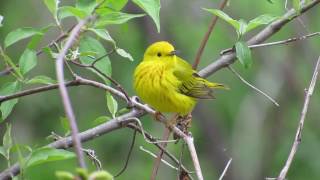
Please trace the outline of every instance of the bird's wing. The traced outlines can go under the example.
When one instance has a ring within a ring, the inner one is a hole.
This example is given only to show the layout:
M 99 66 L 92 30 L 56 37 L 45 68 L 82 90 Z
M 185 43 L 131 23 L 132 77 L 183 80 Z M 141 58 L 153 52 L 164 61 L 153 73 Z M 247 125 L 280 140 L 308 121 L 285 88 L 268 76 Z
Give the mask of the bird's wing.
M 173 72 L 174 75 L 181 83 L 178 88 L 179 93 L 192 97 L 202 99 L 213 99 L 214 97 L 212 93 L 212 89 L 217 87 L 221 85 L 219 84 L 212 83 L 206 80 L 201 77 L 192 69 L 191 65 L 186 62 L 183 60 L 177 57 L 176 64 L 176 65 Z

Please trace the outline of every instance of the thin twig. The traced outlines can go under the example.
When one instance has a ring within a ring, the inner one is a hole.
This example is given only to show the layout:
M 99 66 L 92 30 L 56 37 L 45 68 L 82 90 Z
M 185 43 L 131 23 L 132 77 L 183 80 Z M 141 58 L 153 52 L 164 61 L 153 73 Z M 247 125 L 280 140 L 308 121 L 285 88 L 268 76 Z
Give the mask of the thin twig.
M 84 157 L 82 150 L 81 142 L 79 138 L 78 137 L 78 129 L 74 113 L 72 107 L 70 99 L 64 81 L 64 59 L 67 53 L 69 48 L 71 48 L 74 42 L 76 41 L 77 37 L 80 33 L 82 27 L 86 24 L 89 19 L 89 18 L 84 19 L 86 20 L 81 20 L 73 29 L 71 32 L 69 37 L 63 48 L 59 54 L 56 61 L 56 71 L 59 88 L 65 111 L 68 118 L 69 124 L 71 129 L 72 137 L 74 144 L 75 151 L 77 155 L 78 163 L 81 168 L 86 168 Z
M 142 147 L 144 146 L 140 146 L 140 150 L 141 150 L 151 155 L 152 157 L 156 158 L 159 157 L 150 151 L 144 148 Z M 171 168 L 177 170 L 178 172 L 178 168 L 172 165 L 168 162 L 161 158 L 161 162 L 162 162 Z
M 315 6 L 320 3 L 320 0 L 313 0 L 307 4 L 302 7 L 301 8 L 299 13 L 298 13 L 293 9 L 292 9 L 287 12 L 277 20 L 271 23 L 258 33 L 254 36 L 248 41 L 247 42 L 248 45 L 259 44 L 263 42 L 267 39 L 269 38 L 281 29 L 285 25 L 301 15 Z M 202 77 L 207 77 L 212 74 L 219 70 L 228 66 L 236 61 L 236 55 L 233 51 L 232 53 L 228 53 L 223 55 L 212 63 L 210 64 L 200 71 L 197 73 Z
M 234 74 L 245 84 L 251 88 L 264 96 L 268 99 L 274 104 L 279 107 L 279 104 L 271 97 L 267 94 L 262 91 L 253 85 L 251 84 L 247 81 L 234 69 L 230 66 L 228 66 L 228 69 Z
M 130 98 L 128 94 L 120 84 L 114 79 L 110 76 L 109 76 L 98 69 L 95 65 L 96 63 L 105 57 L 115 52 L 115 51 L 114 47 L 113 49 L 104 55 L 94 60 L 91 64 L 87 65 L 74 61 L 76 60 L 69 61 L 72 63 L 80 67 L 83 67 L 91 69 L 95 71 L 102 76 L 107 79 L 113 84 L 117 87 L 116 88 L 124 94 L 126 98 L 128 106 L 131 107 L 132 105 L 131 99 Z
M 89 158 L 91 161 L 92 159 L 92 161 L 96 167 L 97 170 L 102 170 L 102 165 L 100 161 L 95 153 L 95 151 L 91 149 L 83 149 L 82 147 L 82 151 L 84 151 Z
M 305 98 L 303 107 L 302 109 L 300 118 L 294 141 L 289 155 L 287 160 L 277 179 L 278 180 L 284 180 L 291 165 L 299 145 L 301 141 L 302 131 L 304 124 L 305 118 L 308 110 L 308 106 L 310 101 L 310 97 L 312 96 L 316 83 L 317 80 L 320 67 L 320 57 L 319 55 L 313 74 L 308 90 L 306 90 Z
M 230 158 L 222 173 L 219 178 L 219 180 L 222 180 L 226 173 L 232 161 L 232 158 Z
M 132 152 L 135 142 L 136 138 L 137 130 L 134 130 L 133 132 L 133 136 L 131 142 L 131 144 L 129 148 L 129 151 L 126 158 L 125 164 L 121 170 L 115 175 L 113 176 L 116 177 L 117 177 L 121 175 L 126 169 L 128 165 Z
M 271 46 L 278 45 L 282 45 L 282 44 L 286 45 L 292 42 L 294 42 L 307 39 L 308 38 L 310 38 L 314 36 L 320 35 L 320 32 L 313 32 L 315 33 L 308 34 L 303 36 L 290 38 L 285 40 L 278 41 L 267 43 L 258 44 L 247 46 L 251 49 L 255 48 Z M 234 48 L 227 48 L 229 49 L 222 50 L 220 53 L 220 55 L 223 55 L 227 53 L 235 51 L 234 50 Z
M 8 67 L 6 68 L 0 72 L 0 76 L 4 76 L 8 75 L 12 72 L 13 68 L 12 67 Z
M 163 150 L 165 155 L 166 155 L 174 162 L 178 165 L 180 164 L 182 170 L 188 173 L 189 174 L 193 172 L 190 172 L 190 171 L 186 169 L 184 165 L 179 163 L 179 160 L 173 155 L 169 152 L 163 147 L 159 144 L 155 144 L 159 149 Z M 136 125 L 132 123 L 131 123 L 127 125 L 128 127 L 136 130 L 140 133 L 142 133 L 141 127 L 140 129 L 137 125 Z M 151 141 L 156 141 L 156 138 L 152 137 L 149 133 L 145 132 L 144 133 L 146 137 L 147 138 Z
M 0 96 L 0 105 L 3 102 L 13 99 L 25 96 L 34 94 L 51 90 L 56 89 L 58 88 L 58 84 L 53 84 L 51 85 L 47 85 L 38 87 L 31 89 L 24 90 L 16 93 L 4 96 Z M 77 86 L 81 84 L 76 80 L 72 80 L 74 81 L 65 82 L 65 84 L 67 87 L 70 86 Z
M 152 169 L 151 178 L 149 179 L 153 180 L 156 180 L 157 173 L 160 165 L 160 163 L 162 159 L 163 153 L 164 153 L 163 150 L 160 150 L 157 155 L 156 160 L 155 158 L 154 164 Z M 169 139 L 170 135 L 171 134 L 170 129 L 166 128 L 168 127 L 163 127 L 165 128 L 164 130 L 162 139 L 165 141 L 167 141 Z M 162 145 L 165 149 L 167 145 L 167 143 L 163 142 L 165 143 L 161 143 L 161 147 Z
M 218 16 L 213 16 L 211 23 L 209 25 L 207 32 L 206 32 L 204 37 L 201 42 L 200 46 L 197 52 L 193 66 L 193 69 L 197 69 L 198 65 L 199 65 L 202 54 L 209 38 L 211 33 L 213 30 L 218 19 Z M 222 1 L 219 6 L 219 9 L 222 10 L 223 10 L 228 1 L 229 0 L 222 0 Z
M 191 156 L 191 158 L 193 162 L 195 170 L 198 180 L 203 180 L 203 177 L 200 165 L 196 151 L 194 144 L 194 141 L 192 136 L 190 135 L 185 135 L 183 138 L 187 145 Z

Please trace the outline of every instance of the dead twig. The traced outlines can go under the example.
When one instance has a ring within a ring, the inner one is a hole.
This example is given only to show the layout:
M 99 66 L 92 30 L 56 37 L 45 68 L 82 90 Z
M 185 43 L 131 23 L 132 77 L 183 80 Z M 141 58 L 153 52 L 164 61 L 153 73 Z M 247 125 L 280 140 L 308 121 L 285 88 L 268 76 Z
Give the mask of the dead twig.
M 277 41 L 268 43 L 264 43 L 251 45 L 247 46 L 251 49 L 262 47 L 265 47 L 277 45 L 286 45 L 292 42 L 294 42 L 308 39 L 309 38 L 316 36 L 320 36 L 320 32 L 313 32 L 315 33 L 308 34 L 303 36 L 290 38 L 285 40 Z M 229 49 L 222 50 L 220 53 L 220 55 L 223 55 L 227 53 L 235 51 L 235 49 L 233 48 L 227 48 Z
M 69 124 L 71 129 L 72 137 L 72 138 L 74 142 L 74 146 L 78 161 L 79 166 L 82 168 L 86 168 L 83 152 L 82 151 L 81 142 L 78 136 L 78 129 L 74 113 L 72 107 L 71 103 L 64 80 L 64 59 L 68 51 L 76 40 L 78 35 L 80 34 L 81 29 L 87 22 L 90 18 L 86 18 L 85 20 L 81 20 L 73 29 L 63 48 L 59 54 L 56 61 L 56 71 L 59 89 L 60 93 L 63 103 L 66 114 L 68 118 Z
M 316 83 L 317 80 L 320 67 L 320 55 L 319 57 L 315 66 L 315 67 L 312 78 L 310 82 L 310 84 L 307 90 L 306 91 L 304 103 L 301 113 L 301 114 L 298 126 L 292 147 L 287 160 L 277 179 L 278 180 L 284 180 L 291 165 L 297 150 L 301 141 L 302 134 L 302 130 L 304 125 L 306 115 L 308 110 L 308 106 L 310 101 L 310 97 L 312 96 Z
M 199 65 L 202 54 L 209 38 L 211 33 L 213 30 L 218 19 L 218 17 L 217 16 L 213 16 L 211 23 L 209 25 L 207 32 L 205 34 L 204 38 L 203 38 L 199 48 L 196 55 L 194 63 L 192 67 L 194 68 L 192 69 L 197 69 L 198 65 Z M 226 5 L 228 1 L 229 0 L 222 0 L 221 4 L 219 5 L 219 9 L 222 10 L 223 10 Z
M 253 85 L 251 84 L 247 81 L 234 69 L 230 66 L 228 66 L 229 70 L 235 75 L 245 84 L 251 88 L 267 98 L 268 99 L 274 104 L 279 107 L 279 104 L 271 97 L 267 94 L 262 91 Z

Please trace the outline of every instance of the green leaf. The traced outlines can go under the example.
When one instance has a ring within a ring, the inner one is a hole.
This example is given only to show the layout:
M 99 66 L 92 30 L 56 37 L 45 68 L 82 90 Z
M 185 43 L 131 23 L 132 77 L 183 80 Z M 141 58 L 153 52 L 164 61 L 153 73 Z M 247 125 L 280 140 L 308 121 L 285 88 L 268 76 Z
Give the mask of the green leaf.
M 50 25 L 44 27 L 40 30 L 42 34 L 37 34 L 33 36 L 27 46 L 28 48 L 33 50 L 37 50 L 37 47 L 39 43 L 42 39 L 44 35 L 50 28 L 56 26 L 52 24 L 48 24 Z
M 18 152 L 22 150 L 28 152 L 28 153 L 32 152 L 32 148 L 30 146 L 21 144 L 16 144 L 12 146 L 11 151 L 13 153 Z
M 98 36 L 103 39 L 109 42 L 110 42 L 115 45 L 115 42 L 110 35 L 106 29 L 99 29 L 89 28 L 88 30 L 92 31 L 93 32 Z
M 89 178 L 87 179 L 92 180 L 90 179 L 95 180 L 112 180 L 114 179 L 112 175 L 108 172 L 106 171 L 104 171 L 100 170 L 102 171 L 96 171 L 90 174 Z
M 87 16 L 91 14 L 96 6 L 97 6 L 97 4 L 96 0 L 77 0 L 76 7 L 76 8 L 81 10 L 85 12 Z
M 6 158 L 6 155 L 5 150 L 3 146 L 0 146 L 0 154 L 4 157 Z
M 159 31 L 160 33 L 160 15 L 159 17 L 161 5 L 160 4 L 160 0 L 134 0 L 132 1 L 136 4 L 146 12 L 153 20 L 156 25 L 158 33 Z
M 8 65 L 13 68 L 14 72 L 13 70 L 13 74 L 18 78 L 23 79 L 23 75 L 21 74 L 20 70 L 8 55 L 7 56 L 1 48 L 1 45 L 0 47 L 0 53 L 7 65 Z
M 77 17 L 81 19 L 84 19 L 87 15 L 87 13 L 83 10 L 70 6 L 62 6 L 64 7 L 60 7 L 58 13 L 58 18 L 60 21 L 65 18 L 68 17 L 72 16 Z
M 5 154 L 6 159 L 9 160 L 10 154 L 10 149 L 12 148 L 13 144 L 12 138 L 11 135 L 11 125 L 9 124 L 7 124 L 7 128 L 3 138 L 3 147 Z
M 26 167 L 30 167 L 32 166 L 41 164 L 54 161 L 64 160 L 72 158 L 76 157 L 74 156 L 76 155 L 72 152 L 60 149 L 51 148 L 47 147 L 45 147 L 36 150 L 32 152 L 31 157 L 28 159 Z
M 85 36 L 80 40 L 80 44 L 79 49 L 80 53 L 85 52 L 94 52 L 96 53 L 95 58 L 99 58 L 107 54 L 107 53 L 102 44 L 97 40 L 91 37 L 87 36 Z M 106 56 L 98 61 L 95 65 L 100 71 L 108 76 L 112 75 L 111 74 L 111 64 L 109 58 Z M 80 56 L 80 62 L 87 65 L 94 63 L 92 62 L 95 60 L 88 56 Z M 108 82 L 108 80 L 100 74 L 95 71 L 92 72 L 94 72 L 102 78 L 107 84 Z
M 128 0 L 96 0 L 97 2 L 97 4 L 99 4 L 103 1 L 104 1 L 102 5 L 99 7 L 106 7 L 112 9 L 116 11 L 119 11 L 127 4 Z
M 111 119 L 110 117 L 106 116 L 101 116 L 97 118 L 93 121 L 93 126 L 96 126 L 104 123 Z
M 249 22 L 246 28 L 246 32 L 248 32 L 260 26 L 261 25 L 265 25 L 270 23 L 279 18 L 278 16 L 268 15 L 270 14 L 263 14 L 265 15 L 261 15 L 254 19 L 250 21 Z
M 235 45 L 236 51 L 236 55 L 239 60 L 244 67 L 247 68 L 251 67 L 252 63 L 251 51 L 247 44 L 245 43 L 247 42 L 239 41 L 238 42 L 237 41 Z
M 66 135 L 70 134 L 71 130 L 70 132 L 70 127 L 69 122 L 67 117 L 60 117 L 60 121 L 62 126 L 64 130 Z
M 117 116 L 119 116 L 124 114 L 130 112 L 130 109 L 129 109 L 125 107 L 126 108 L 123 108 L 117 111 L 116 117 Z
M 36 66 L 37 62 L 37 56 L 35 51 L 33 50 L 31 50 L 27 48 L 22 54 L 19 60 L 19 67 L 21 71 L 21 72 L 23 75 L 30 71 L 30 70 Z
M 238 21 L 240 25 L 238 32 L 237 30 L 239 37 L 240 37 L 245 34 L 247 27 L 247 23 L 243 20 L 241 19 Z
M 118 108 L 118 104 L 117 102 L 110 93 L 106 93 L 107 105 L 108 109 L 114 119 L 115 117 L 115 116 L 117 112 Z
M 55 172 L 55 176 L 56 176 L 58 180 L 72 180 L 76 179 L 72 173 L 65 171 L 57 171 Z
M 300 12 L 301 8 L 301 4 L 300 0 L 292 0 L 293 2 L 292 1 L 293 8 L 296 10 L 294 11 Z
M 44 2 L 47 7 L 53 16 L 56 21 L 56 23 L 59 25 L 60 24 L 57 18 L 57 12 L 58 8 L 59 0 L 44 0 Z
M 0 108 L 0 109 L 2 113 L 2 117 L 0 118 L 0 122 L 1 122 L 6 119 L 11 112 L 14 106 L 18 101 L 18 99 L 11 99 L 13 100 L 6 101 L 1 103 Z M 21 85 L 16 81 L 15 82 L 7 83 L 2 86 L 0 90 L 0 94 L 1 96 L 6 95 L 12 94 L 20 90 L 21 89 Z
M 57 83 L 57 81 L 52 79 L 52 78 L 42 75 L 38 75 L 40 76 L 36 76 L 26 82 L 28 84 L 46 84 L 48 85 Z
M 119 12 L 110 12 L 103 15 L 96 21 L 95 26 L 99 28 L 99 27 L 103 27 L 110 24 L 122 24 L 134 18 L 142 17 L 146 15 L 144 14 L 131 14 Z
M 2 22 L 4 18 L 2 18 L 4 17 L 0 15 L 0 27 L 4 26 L 3 25 Z
M 271 4 L 275 3 L 273 1 L 273 0 L 266 0 Z
M 133 61 L 134 60 L 132 56 L 124 50 L 120 48 L 117 48 L 116 50 L 117 54 L 118 54 L 123 57 L 129 59 L 131 61 Z
M 228 15 L 222 11 L 218 9 L 210 9 L 202 8 L 205 10 L 217 16 L 225 21 L 231 25 L 238 31 L 239 31 L 240 27 L 240 26 L 239 22 L 235 20 Z
M 8 47 L 13 44 L 23 39 L 33 36 L 37 34 L 43 34 L 42 32 L 36 29 L 29 27 L 23 27 L 25 28 L 20 28 L 15 30 L 11 32 L 6 36 L 4 41 L 5 47 Z

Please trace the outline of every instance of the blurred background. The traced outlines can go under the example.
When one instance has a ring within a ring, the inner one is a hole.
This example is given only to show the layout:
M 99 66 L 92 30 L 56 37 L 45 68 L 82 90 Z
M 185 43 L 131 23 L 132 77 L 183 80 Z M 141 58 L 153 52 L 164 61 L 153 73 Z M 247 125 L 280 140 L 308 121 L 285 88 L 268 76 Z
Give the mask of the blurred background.
M 238 61 L 232 66 L 247 80 L 277 100 L 281 106 L 278 107 L 243 83 L 227 69 L 223 69 L 208 78 L 213 81 L 227 84 L 232 90 L 216 92 L 216 99 L 212 101 L 200 101 L 193 113 L 192 131 L 205 179 L 218 179 L 229 159 L 234 159 L 225 179 L 254 180 L 277 176 L 285 163 L 293 141 L 304 99 L 304 90 L 308 87 L 316 61 L 319 55 L 320 40 L 318 36 L 309 39 L 284 45 L 261 48 L 253 50 L 253 66 L 249 69 L 244 69 Z M 112 75 L 131 95 L 135 94 L 132 87 L 132 75 L 135 67 L 140 61 L 146 47 L 151 43 L 158 40 L 169 40 L 182 53 L 179 55 L 193 64 L 196 52 L 213 16 L 201 8 L 218 8 L 219 1 L 202 0 L 162 1 L 160 13 L 161 33 L 157 33 L 156 28 L 149 16 L 132 20 L 127 24 L 110 26 L 107 28 L 119 46 L 129 52 L 136 61 L 130 62 L 117 55 L 111 55 Z M 59 119 L 65 116 L 60 97 L 57 90 L 46 92 L 21 98 L 7 121 L 13 125 L 14 143 L 30 145 L 33 149 L 51 142 L 45 138 L 52 132 L 63 135 L 64 131 Z M 318 83 L 311 101 L 302 136 L 302 141 L 288 175 L 288 179 L 297 180 L 320 180 L 320 120 L 320 92 Z M 8 32 L 21 27 L 43 27 L 54 20 L 42 1 L 34 0 L 0 0 L 0 14 L 4 16 L 4 25 L 0 30 L 0 42 L 2 43 Z M 123 128 L 85 143 L 84 147 L 95 151 L 104 168 L 114 175 L 124 166 L 132 136 L 132 130 Z M 90 87 L 81 86 L 70 88 L 72 102 L 81 131 L 94 126 L 93 120 L 102 115 L 108 115 L 103 91 Z M 281 15 L 285 13 L 284 0 L 271 3 L 266 1 L 241 0 L 243 1 L 231 1 L 224 11 L 233 18 L 249 20 L 263 14 Z M 215 61 L 219 56 L 219 51 L 233 46 L 237 37 L 234 29 L 219 19 L 206 47 L 198 70 Z M 153 152 L 159 151 L 154 146 L 145 142 L 139 134 L 127 170 L 118 179 L 149 179 L 154 159 L 150 155 L 140 150 L 139 145 Z M 319 31 L 320 27 L 320 6 L 309 11 L 298 20 L 289 23 L 267 42 L 275 41 Z M 56 170 L 74 170 L 76 159 L 63 161 L 59 161 L 29 168 L 24 173 L 25 179 L 55 179 L 54 174 Z M 27 76 L 44 74 L 55 79 L 54 62 L 43 54 L 39 59 L 37 67 Z M 146 130 L 158 138 L 162 136 L 163 126 L 155 121 L 148 115 L 141 119 Z M 17 61 L 28 41 L 22 41 L 7 49 L 8 54 Z M 162 164 L 157 179 L 176 179 L 176 171 Z M 130 1 L 122 11 L 134 13 L 143 11 Z M 169 144 L 168 149 L 179 158 L 182 143 L 177 144 Z M 43 41 L 43 46 L 56 37 L 59 33 L 52 28 Z M 183 162 L 189 169 L 193 168 L 188 151 L 184 149 Z M 100 80 L 91 73 L 74 67 L 76 71 L 91 79 Z M 0 80 L 0 84 L 13 80 L 12 76 L 2 76 Z M 5 123 L 0 123 L 0 138 L 6 129 Z M 0 156 L 0 168 L 5 169 L 6 160 Z M 244 37 L 248 39 L 262 28 L 258 28 Z M 63 26 L 68 27 L 76 22 L 68 19 Z M 75 3 L 71 0 L 61 2 L 62 5 Z M 119 100 L 120 106 L 125 107 L 123 103 Z M 0 67 L 4 68 L 3 60 Z M 90 169 L 95 169 L 91 164 Z

